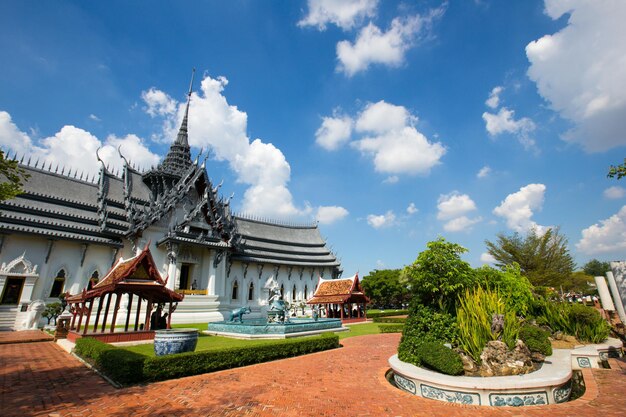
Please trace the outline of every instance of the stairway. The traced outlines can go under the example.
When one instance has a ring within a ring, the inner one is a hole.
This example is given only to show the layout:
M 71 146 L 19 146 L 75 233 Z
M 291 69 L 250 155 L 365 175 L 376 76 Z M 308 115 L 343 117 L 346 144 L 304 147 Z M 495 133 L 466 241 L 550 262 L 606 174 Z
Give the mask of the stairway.
M 0 331 L 10 331 L 14 330 L 15 321 L 16 321 L 17 310 L 17 306 L 0 306 Z

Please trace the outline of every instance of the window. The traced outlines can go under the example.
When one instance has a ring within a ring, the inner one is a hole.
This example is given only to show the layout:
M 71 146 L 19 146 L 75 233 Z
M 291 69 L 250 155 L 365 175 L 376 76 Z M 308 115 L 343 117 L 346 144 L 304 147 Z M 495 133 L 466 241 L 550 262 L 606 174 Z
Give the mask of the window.
M 251 281 L 248 290 L 248 301 L 252 301 L 254 298 L 254 286 L 252 282 Z
M 294 285 L 292 289 L 292 301 L 295 301 L 296 299 L 296 286 Z
M 65 269 L 61 269 L 57 274 L 54 280 L 51 291 L 49 297 L 52 298 L 58 298 L 61 294 L 63 291 L 66 275 Z
M 285 300 L 284 299 L 284 286 L 282 283 L 280 289 L 281 299 Z
M 236 280 L 233 284 L 232 291 L 232 300 L 237 300 L 238 298 L 238 284 Z
M 308 287 L 309 286 L 305 285 L 304 290 L 304 296 L 305 302 L 308 297 Z
M 98 283 L 99 279 L 99 274 L 97 270 L 93 272 L 89 280 L 87 290 L 90 290 Z

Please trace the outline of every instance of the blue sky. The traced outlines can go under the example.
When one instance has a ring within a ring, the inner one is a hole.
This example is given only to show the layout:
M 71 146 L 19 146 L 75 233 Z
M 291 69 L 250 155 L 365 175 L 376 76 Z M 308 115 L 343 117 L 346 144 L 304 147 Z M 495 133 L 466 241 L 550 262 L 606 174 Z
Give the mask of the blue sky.
M 430 240 L 443 236 L 470 249 L 465 258 L 476 267 L 486 261 L 484 239 L 495 240 L 496 234 L 558 226 L 569 239 L 570 250 L 580 266 L 590 259 L 623 260 L 626 247 L 626 183 L 605 178 L 608 166 L 623 161 L 626 139 L 626 3 L 620 0 L 418 1 L 309 1 L 101 2 L 5 2 L 0 17 L 0 146 L 93 174 L 97 171 L 95 149 L 115 168 L 121 165 L 115 149 L 120 146 L 125 156 L 144 168 L 159 162 L 173 139 L 181 118 L 192 67 L 197 69 L 190 114 L 190 141 L 194 152 L 212 150 L 206 168 L 214 183 L 224 179 L 223 194 L 235 193 L 233 209 L 272 219 L 297 222 L 319 221 L 321 230 L 349 274 L 409 265 Z

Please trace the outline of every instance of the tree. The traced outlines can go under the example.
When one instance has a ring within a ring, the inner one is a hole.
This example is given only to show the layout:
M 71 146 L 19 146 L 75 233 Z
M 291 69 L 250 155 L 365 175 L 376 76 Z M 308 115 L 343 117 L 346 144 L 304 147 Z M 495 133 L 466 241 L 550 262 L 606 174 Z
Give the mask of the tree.
M 557 287 L 569 278 L 575 268 L 575 264 L 567 246 L 567 238 L 560 233 L 558 228 L 554 229 L 550 228 L 543 234 L 539 234 L 534 227 L 523 237 L 517 232 L 510 236 L 498 233 L 496 243 L 486 240 L 487 250 L 496 260 L 496 265 L 503 268 L 516 262 L 520 267 L 522 275 L 526 276 L 533 285 Z
M 403 275 L 411 286 L 413 292 L 423 305 L 434 308 L 440 311 L 454 314 L 458 295 L 475 284 L 475 273 L 469 264 L 461 259 L 460 255 L 468 251 L 467 249 L 455 243 L 451 243 L 441 237 L 427 244 L 427 249 L 419 254 L 415 262 L 403 270 Z
M 18 195 L 22 192 L 23 180 L 27 179 L 29 176 L 25 171 L 18 166 L 18 162 L 14 160 L 8 160 L 5 158 L 4 151 L 0 150 L 0 201 L 11 199 Z
M 592 290 L 591 284 L 594 284 L 594 279 L 592 275 L 590 275 L 583 271 L 577 271 L 572 273 L 568 279 L 563 282 L 562 287 L 563 291 L 567 292 L 570 291 L 578 293 L 586 294 L 590 294 L 591 292 L 595 292 L 595 289 Z
M 401 270 L 397 269 L 393 270 L 390 269 L 386 270 L 375 270 L 363 278 L 361 284 L 365 293 L 370 299 L 375 306 L 382 306 L 386 308 L 400 306 L 407 301 L 408 295 L 408 289 L 405 283 L 400 281 Z
M 609 171 L 607 175 L 608 178 L 613 178 L 617 177 L 618 180 L 626 176 L 626 158 L 625 158 L 623 163 L 619 165 L 615 166 L 611 165 L 609 169 Z
M 478 283 L 483 287 L 490 290 L 496 290 L 505 296 L 507 306 L 513 310 L 519 315 L 526 316 L 533 302 L 533 286 L 525 276 L 521 275 L 521 270 L 517 263 L 505 266 L 503 270 L 499 270 L 486 265 L 479 268 L 475 269 Z
M 583 267 L 584 273 L 593 277 L 598 276 L 604 276 L 606 272 L 611 270 L 609 262 L 603 262 L 596 259 L 592 259 L 586 263 Z

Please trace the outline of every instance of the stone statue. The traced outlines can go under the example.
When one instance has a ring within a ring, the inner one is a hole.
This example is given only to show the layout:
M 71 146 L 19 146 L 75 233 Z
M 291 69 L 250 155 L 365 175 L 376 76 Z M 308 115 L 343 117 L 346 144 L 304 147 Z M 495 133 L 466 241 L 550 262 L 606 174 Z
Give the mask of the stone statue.
M 270 289 L 270 296 L 268 300 L 269 305 L 268 314 L 268 322 L 276 321 L 282 323 L 289 320 L 286 317 L 286 313 L 289 309 L 289 306 L 284 301 L 280 299 L 281 296 L 280 289 L 275 287 Z
M 246 306 L 241 308 L 232 310 L 230 314 L 230 320 L 228 320 L 232 322 L 236 319 L 238 319 L 240 323 L 243 323 L 243 315 L 246 314 L 251 313 L 251 311 L 250 307 Z
M 27 310 L 27 314 L 26 318 L 22 323 L 22 330 L 36 330 L 43 312 L 47 306 L 43 300 L 34 300 L 29 306 Z
M 491 332 L 494 336 L 498 334 L 498 340 L 502 340 L 502 332 L 504 329 L 504 315 L 502 314 L 496 314 L 495 312 L 492 316 Z

